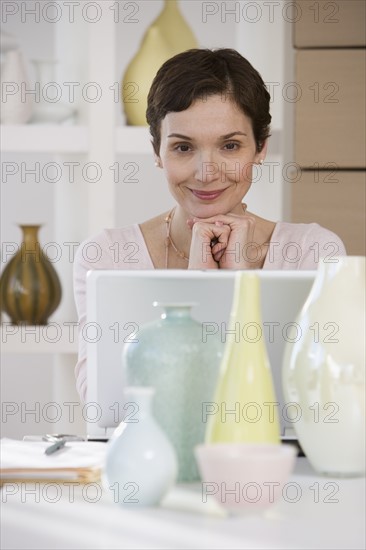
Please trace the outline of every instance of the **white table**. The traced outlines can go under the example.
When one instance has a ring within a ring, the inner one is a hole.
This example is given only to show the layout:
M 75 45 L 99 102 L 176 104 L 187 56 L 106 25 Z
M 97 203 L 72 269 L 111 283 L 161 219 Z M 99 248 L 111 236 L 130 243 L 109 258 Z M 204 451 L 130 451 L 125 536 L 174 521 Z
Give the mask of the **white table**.
M 128 510 L 115 504 L 110 494 L 102 491 L 100 486 L 89 486 L 83 496 L 81 486 L 72 493 L 68 485 L 50 486 L 40 485 L 34 494 L 27 493 L 26 489 L 35 488 L 31 485 L 2 488 L 1 521 L 1 550 L 12 549 L 146 549 L 279 549 L 354 549 L 365 549 L 365 478 L 341 479 L 321 477 L 316 475 L 305 458 L 299 458 L 288 486 L 288 499 L 283 498 L 271 508 L 259 514 L 244 514 L 239 516 L 223 517 L 212 505 L 202 503 L 200 485 L 189 487 L 177 487 L 166 499 L 164 507 Z M 11 495 L 11 490 L 18 492 Z

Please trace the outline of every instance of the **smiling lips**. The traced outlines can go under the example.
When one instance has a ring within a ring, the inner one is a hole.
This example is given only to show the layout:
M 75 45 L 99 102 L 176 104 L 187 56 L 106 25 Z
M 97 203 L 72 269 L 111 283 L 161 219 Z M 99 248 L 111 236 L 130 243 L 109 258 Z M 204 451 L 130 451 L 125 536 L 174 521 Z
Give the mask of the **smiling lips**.
M 200 191 L 191 189 L 191 191 L 195 197 L 196 197 L 201 200 L 210 201 L 215 199 L 219 197 L 225 190 L 207 191 Z

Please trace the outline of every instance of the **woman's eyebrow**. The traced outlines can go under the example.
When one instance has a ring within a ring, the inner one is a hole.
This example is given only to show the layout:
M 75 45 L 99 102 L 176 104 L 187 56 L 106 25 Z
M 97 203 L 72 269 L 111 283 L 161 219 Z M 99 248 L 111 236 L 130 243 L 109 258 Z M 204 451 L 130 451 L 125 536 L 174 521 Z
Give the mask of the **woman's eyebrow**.
M 234 132 L 227 134 L 223 136 L 221 136 L 221 139 L 228 139 L 236 135 L 240 135 L 247 136 L 247 134 L 241 131 L 234 131 Z
M 191 140 L 191 138 L 187 136 L 181 134 L 175 133 L 171 133 L 173 134 L 168 135 L 168 138 L 178 138 L 187 140 Z
M 240 135 L 247 136 L 247 134 L 241 131 L 235 131 L 228 134 L 221 136 L 220 135 L 220 139 L 228 139 L 236 135 Z M 178 138 L 187 140 L 191 140 L 192 138 L 189 137 L 178 133 L 173 133 L 169 135 L 168 134 L 168 138 Z

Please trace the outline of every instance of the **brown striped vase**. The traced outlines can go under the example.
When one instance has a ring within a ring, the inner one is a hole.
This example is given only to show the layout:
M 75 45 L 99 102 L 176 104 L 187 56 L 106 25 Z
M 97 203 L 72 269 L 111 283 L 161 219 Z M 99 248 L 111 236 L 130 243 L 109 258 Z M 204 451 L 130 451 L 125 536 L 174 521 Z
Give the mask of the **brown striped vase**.
M 57 308 L 61 300 L 62 291 L 58 276 L 51 262 L 41 248 L 38 238 L 39 225 L 20 225 L 23 232 L 23 240 L 19 250 L 6 266 L 1 276 L 0 287 L 1 309 L 10 317 L 12 324 L 41 325 L 47 324 L 48 318 Z

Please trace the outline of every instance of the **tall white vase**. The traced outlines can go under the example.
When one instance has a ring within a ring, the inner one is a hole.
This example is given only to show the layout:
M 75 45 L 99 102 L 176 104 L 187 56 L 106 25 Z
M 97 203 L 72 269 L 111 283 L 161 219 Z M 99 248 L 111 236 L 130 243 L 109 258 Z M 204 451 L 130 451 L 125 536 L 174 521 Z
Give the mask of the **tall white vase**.
M 152 415 L 152 400 L 155 389 L 147 387 L 129 387 L 125 389 L 126 405 L 126 418 L 115 431 L 108 448 L 104 473 L 104 485 L 112 491 L 115 502 L 128 507 L 153 506 L 159 503 L 176 480 L 178 468 L 175 452 L 170 442 Z
M 365 471 L 365 322 L 365 257 L 339 257 L 335 263 L 320 262 L 317 275 L 311 291 L 298 319 L 296 342 L 287 344 L 285 352 L 283 375 L 284 393 L 287 403 L 295 403 L 292 407 L 288 406 L 287 411 L 293 410 L 293 425 L 306 455 L 314 468 L 320 473 L 338 476 L 364 475 Z
M 0 120 L 2 124 L 24 124 L 28 122 L 32 115 L 34 107 L 34 96 L 30 94 L 25 95 L 25 91 L 30 88 L 28 82 L 25 66 L 22 54 L 19 49 L 12 49 L 5 54 L 5 58 L 1 68 L 1 97 Z

